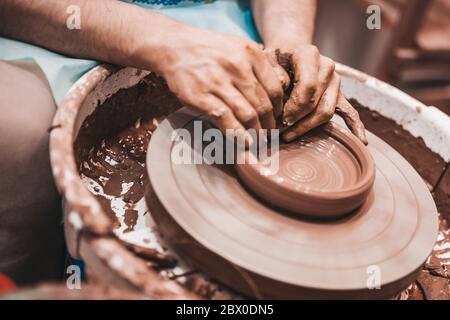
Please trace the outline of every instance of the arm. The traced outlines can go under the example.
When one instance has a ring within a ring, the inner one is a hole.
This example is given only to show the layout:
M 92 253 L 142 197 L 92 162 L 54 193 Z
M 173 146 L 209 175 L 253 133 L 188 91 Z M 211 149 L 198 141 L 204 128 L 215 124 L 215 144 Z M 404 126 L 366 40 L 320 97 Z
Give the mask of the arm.
M 340 113 L 352 131 L 362 142 L 367 143 L 363 125 L 359 118 L 357 113 L 340 92 L 340 80 L 332 60 L 319 54 L 318 48 L 312 45 L 314 30 L 314 24 L 316 12 L 316 0 L 252 0 L 252 6 L 255 22 L 269 54 L 276 55 L 277 50 L 289 56 L 289 63 L 294 75 L 294 82 L 292 91 L 289 98 L 283 107 L 282 116 L 283 123 L 290 127 L 283 135 L 284 140 L 290 141 L 312 129 L 330 120 L 336 110 Z
M 139 49 L 140 44 L 132 34 L 143 34 L 143 24 L 149 29 L 159 28 L 164 29 L 176 27 L 176 23 L 162 16 L 146 12 L 141 8 L 118 1 L 64 0 L 35 1 L 25 0 L 2 0 L 0 4 L 0 34 L 4 36 L 41 46 L 63 54 L 80 58 L 86 58 L 109 62 L 121 65 L 140 67 L 139 62 L 132 59 Z M 71 30 L 66 27 L 66 19 L 70 16 L 66 11 L 71 4 L 80 7 L 81 25 L 81 30 Z M 153 49 L 158 50 L 156 43 L 160 40 L 161 34 L 156 33 L 153 37 Z M 153 60 L 148 58 L 146 67 L 156 67 Z
M 241 133 L 247 141 L 251 143 L 251 137 L 245 132 L 246 128 L 274 127 L 273 104 L 282 104 L 282 87 L 271 65 L 257 44 L 243 38 L 216 33 L 186 25 L 169 18 L 120 1 L 112 0 L 0 0 L 0 34 L 5 36 L 32 43 L 68 55 L 99 60 L 112 63 L 155 71 L 165 78 L 170 88 L 183 103 L 209 115 L 220 129 L 234 129 Z M 81 30 L 70 30 L 65 26 L 69 14 L 65 12 L 70 5 L 80 6 L 81 20 Z
M 265 0 L 252 0 L 252 9 L 256 25 L 266 47 L 269 48 L 279 49 L 285 52 L 290 52 L 297 48 L 299 44 L 311 44 L 313 40 L 316 11 L 316 0 L 281 0 L 277 1 Z

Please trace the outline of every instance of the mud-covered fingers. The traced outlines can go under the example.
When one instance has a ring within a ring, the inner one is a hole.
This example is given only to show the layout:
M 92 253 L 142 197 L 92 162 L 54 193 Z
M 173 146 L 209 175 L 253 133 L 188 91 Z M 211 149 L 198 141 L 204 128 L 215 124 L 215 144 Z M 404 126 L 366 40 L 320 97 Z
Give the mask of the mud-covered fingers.
M 317 104 L 320 100 L 323 94 L 329 85 L 332 79 L 335 74 L 335 65 L 334 61 L 329 58 L 324 56 L 320 56 L 320 61 L 319 70 L 317 78 L 317 82 L 314 94 L 311 100 L 312 104 L 316 103 Z
M 267 92 L 260 83 L 255 83 L 255 90 L 257 99 L 255 101 L 251 101 L 254 106 L 259 118 L 262 128 L 267 129 L 275 129 L 276 125 L 275 117 L 272 100 L 269 97 Z M 280 101 L 281 101 L 280 105 L 282 106 L 282 97 Z
M 271 106 L 273 116 L 271 117 L 267 114 L 263 114 L 261 121 L 264 128 L 275 128 L 275 116 L 277 116 L 281 113 L 283 106 L 284 88 L 283 90 L 282 81 L 280 73 L 282 68 L 266 54 L 263 51 L 259 50 L 253 53 L 254 57 L 252 65 L 254 75 L 258 83 L 256 83 L 256 89 L 262 101 L 261 108 L 268 108 L 265 105 L 267 102 L 266 96 L 268 96 Z M 261 92 L 261 87 L 266 92 Z
M 290 79 L 289 75 L 282 65 L 280 63 L 278 60 L 278 56 L 276 51 L 267 49 L 265 49 L 264 52 L 268 60 L 275 72 L 282 86 L 283 90 L 285 90 L 289 87 L 290 83 Z
M 344 120 L 346 124 L 353 134 L 362 142 L 366 145 L 369 144 L 366 137 L 364 124 L 362 122 L 357 111 L 347 100 L 342 93 L 339 93 L 336 109 L 336 113 L 338 113 Z
M 197 110 L 208 116 L 215 126 L 225 134 L 227 133 L 227 129 L 232 131 L 238 136 L 245 141 L 246 145 L 249 146 L 254 142 L 251 136 L 240 122 L 227 104 L 220 98 L 212 94 L 205 94 L 195 100 L 192 107 Z
M 220 87 L 220 89 L 213 90 L 213 94 L 220 98 L 231 110 L 238 121 L 247 129 L 252 128 L 258 130 L 262 128 L 260 120 L 260 116 L 256 110 L 236 87 L 230 83 L 231 84 L 225 84 Z
M 312 46 L 292 54 L 291 63 L 295 78 L 295 84 L 290 96 L 283 109 L 283 122 L 288 125 L 291 125 L 314 110 L 318 103 L 318 101 L 313 101 L 314 94 L 315 94 L 318 81 L 320 54 L 316 47 Z
M 234 85 L 237 89 L 242 95 L 250 104 L 256 112 L 258 118 L 262 128 L 271 129 L 275 127 L 275 121 L 272 103 L 266 91 L 255 77 L 252 71 L 250 75 L 249 73 L 245 78 L 235 80 Z
M 335 65 L 334 61 L 324 56 L 320 56 L 320 60 L 319 69 L 317 77 L 317 82 L 315 88 L 314 94 L 310 100 L 310 105 L 302 110 L 299 110 L 298 118 L 301 119 L 304 117 L 316 107 L 317 107 L 320 100 L 322 96 L 330 84 L 331 80 L 333 76 L 337 76 L 334 71 L 335 69 Z
M 316 109 L 305 117 L 297 122 L 295 125 L 284 132 L 282 136 L 285 141 L 289 142 L 304 134 L 312 129 L 329 121 L 333 117 L 335 110 L 339 94 L 340 80 L 336 73 L 332 78 L 327 89 L 326 89 L 321 98 Z

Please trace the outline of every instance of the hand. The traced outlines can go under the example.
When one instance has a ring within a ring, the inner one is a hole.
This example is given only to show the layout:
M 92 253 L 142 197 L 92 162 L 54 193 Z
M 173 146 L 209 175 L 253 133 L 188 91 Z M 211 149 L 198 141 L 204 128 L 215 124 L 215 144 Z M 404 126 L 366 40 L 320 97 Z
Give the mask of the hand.
M 274 109 L 281 110 L 283 101 L 283 89 L 274 69 L 258 44 L 241 37 L 231 36 L 192 28 L 186 26 L 183 30 L 179 30 L 174 38 L 168 39 L 167 50 L 160 60 L 157 70 L 166 80 L 171 91 L 185 104 L 209 116 L 218 128 L 225 132 L 226 129 L 233 129 L 244 134 L 246 141 L 251 143 L 251 137 L 245 129 L 251 128 L 258 129 L 265 128 L 270 129 L 275 127 Z
M 290 95 L 282 110 L 282 121 L 285 126 L 289 127 L 283 134 L 283 139 L 289 142 L 293 140 L 314 128 L 329 121 L 333 116 L 336 111 L 341 115 L 351 130 L 363 143 L 367 144 L 364 127 L 357 112 L 340 92 L 340 79 L 338 75 L 335 71 L 335 63 L 330 59 L 321 55 L 316 47 L 311 45 L 299 45 L 296 50 L 291 50 L 287 53 L 281 53 L 275 50 L 267 50 L 268 54 L 272 56 L 272 62 L 274 56 L 279 65 L 290 72 L 293 79 Z M 283 83 L 286 89 L 290 84 L 285 73 Z

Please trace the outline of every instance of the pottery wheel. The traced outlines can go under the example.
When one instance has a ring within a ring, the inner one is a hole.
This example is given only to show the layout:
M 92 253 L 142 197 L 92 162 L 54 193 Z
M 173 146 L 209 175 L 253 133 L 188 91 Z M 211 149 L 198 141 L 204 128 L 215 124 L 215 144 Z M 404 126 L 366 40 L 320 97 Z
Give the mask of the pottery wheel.
M 231 165 L 185 164 L 176 164 L 171 161 L 172 137 L 175 129 L 182 128 L 193 131 L 193 121 L 199 117 L 184 108 L 168 117 L 155 132 L 150 142 L 147 158 L 147 166 L 151 184 L 161 210 L 157 210 L 153 200 L 147 196 L 150 209 L 169 244 L 174 244 L 179 254 L 191 261 L 212 277 L 238 291 L 257 298 L 389 298 L 408 286 L 432 250 L 438 231 L 437 212 L 431 195 L 421 178 L 406 160 L 382 140 L 368 132 L 368 149 L 376 163 L 376 177 L 373 189 L 363 206 L 345 218 L 331 221 L 304 220 L 267 206 L 242 186 Z M 196 245 L 183 245 L 177 236 L 177 231 L 182 239 L 190 238 Z

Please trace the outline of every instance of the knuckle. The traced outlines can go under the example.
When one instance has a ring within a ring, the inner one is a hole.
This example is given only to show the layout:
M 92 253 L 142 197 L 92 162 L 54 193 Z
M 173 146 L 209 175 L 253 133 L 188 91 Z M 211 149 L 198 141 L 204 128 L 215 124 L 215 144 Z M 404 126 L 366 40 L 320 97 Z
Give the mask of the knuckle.
M 219 87 L 223 86 L 225 82 L 223 77 L 217 75 L 213 75 L 215 76 L 212 76 L 210 82 L 211 80 L 212 85 Z
M 315 80 L 311 77 L 304 77 L 300 82 L 300 87 L 304 89 L 306 91 L 310 91 L 314 89 L 316 85 L 316 84 Z
M 249 108 L 242 111 L 241 112 L 241 120 L 245 123 L 256 121 L 258 117 L 258 115 L 256 111 L 253 109 Z
M 259 45 L 256 43 L 246 40 L 243 44 L 245 50 L 248 52 L 255 54 L 262 53 L 262 51 Z
M 197 105 L 201 107 L 205 107 L 209 105 L 210 105 L 210 99 L 206 96 L 200 95 L 202 96 L 197 97 L 193 102 Z M 210 107 L 208 110 L 213 108 L 214 107 Z
M 217 107 L 212 107 L 208 109 L 207 114 L 207 116 L 211 118 L 211 119 L 218 120 L 225 118 L 225 117 L 229 111 L 228 110 L 225 106 L 215 106 Z
M 328 120 L 330 120 L 334 115 L 334 109 L 331 108 L 325 112 L 325 115 Z
M 278 99 L 283 97 L 284 96 L 284 92 L 281 83 L 277 83 L 279 84 L 272 84 L 268 85 L 267 92 L 270 98 L 274 99 Z
M 273 109 L 271 105 L 266 103 L 261 105 L 260 105 L 257 110 L 258 115 L 265 115 L 270 113 L 273 112 Z
M 302 90 L 304 91 L 307 96 L 311 96 L 315 93 L 316 87 L 316 83 L 314 80 L 310 79 L 304 79 L 300 84 Z
M 322 63 L 324 67 L 327 71 L 327 72 L 332 73 L 335 71 L 335 66 L 336 68 L 335 62 L 331 59 L 327 57 L 322 56 Z
M 329 84 L 330 82 L 331 76 L 327 75 L 324 77 L 320 77 L 319 80 L 318 85 L 326 88 Z
M 314 55 L 315 56 L 320 56 L 320 53 L 318 47 L 314 45 L 310 45 L 309 48 L 310 53 Z
M 336 68 L 336 64 L 333 60 L 329 59 L 329 61 L 328 68 L 330 73 L 333 74 L 335 72 Z
M 169 87 L 170 91 L 174 93 L 179 100 L 184 103 L 187 104 L 201 105 L 201 99 L 199 99 L 193 100 L 190 93 L 183 91 L 170 88 L 170 85 Z
M 322 122 L 326 122 L 330 120 L 333 116 L 334 115 L 334 111 L 331 109 L 327 109 L 320 113 L 319 118 L 320 121 Z

